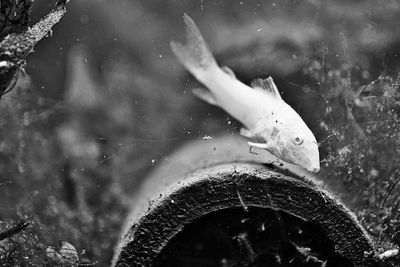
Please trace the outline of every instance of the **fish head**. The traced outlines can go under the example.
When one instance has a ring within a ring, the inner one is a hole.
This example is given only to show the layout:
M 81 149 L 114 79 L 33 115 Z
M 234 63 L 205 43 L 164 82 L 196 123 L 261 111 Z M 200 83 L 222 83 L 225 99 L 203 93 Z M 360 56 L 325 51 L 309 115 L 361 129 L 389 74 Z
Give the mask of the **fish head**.
M 320 163 L 318 145 L 313 134 L 303 121 L 300 121 L 303 123 L 292 123 L 287 125 L 291 127 L 282 127 L 275 130 L 276 134 L 269 142 L 270 144 L 268 150 L 277 157 L 289 163 L 301 166 L 311 172 L 318 172 L 320 168 Z

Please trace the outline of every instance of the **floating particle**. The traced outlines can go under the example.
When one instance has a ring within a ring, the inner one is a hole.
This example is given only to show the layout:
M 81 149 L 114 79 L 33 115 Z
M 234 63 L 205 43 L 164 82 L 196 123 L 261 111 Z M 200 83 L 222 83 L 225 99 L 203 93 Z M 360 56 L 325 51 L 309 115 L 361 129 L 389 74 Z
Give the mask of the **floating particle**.
M 201 139 L 205 140 L 209 141 L 207 140 L 212 140 L 213 138 L 213 137 L 206 135 Z

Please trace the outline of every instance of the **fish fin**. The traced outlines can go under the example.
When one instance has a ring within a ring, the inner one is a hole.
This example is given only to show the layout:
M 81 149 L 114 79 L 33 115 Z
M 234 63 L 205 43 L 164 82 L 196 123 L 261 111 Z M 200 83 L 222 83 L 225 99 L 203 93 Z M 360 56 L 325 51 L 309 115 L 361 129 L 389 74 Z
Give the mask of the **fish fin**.
M 185 13 L 183 17 L 186 28 L 186 44 L 184 45 L 178 42 L 171 41 L 170 46 L 173 52 L 181 63 L 185 66 L 185 68 L 197 78 L 201 83 L 205 79 L 203 75 L 212 68 L 218 66 L 213 56 L 194 21 Z
M 233 78 L 236 79 L 236 77 L 234 73 L 230 68 L 226 66 L 222 66 L 221 69 L 227 74 Z
M 248 138 L 253 138 L 253 134 L 252 133 L 249 129 L 245 128 L 241 128 L 240 131 L 240 135 L 241 135 Z
M 248 142 L 248 144 L 249 146 L 258 148 L 263 149 L 268 149 L 269 147 L 268 143 L 258 143 Z
M 197 97 L 206 102 L 212 105 L 218 105 L 216 101 L 211 92 L 203 88 L 194 88 L 193 90 L 192 88 L 192 93 Z
M 281 99 L 280 93 L 279 92 L 272 78 L 273 77 L 267 77 L 269 78 L 263 79 L 259 78 L 254 80 L 251 82 L 251 86 L 258 89 L 258 88 L 262 89 L 266 92 L 276 97 L 277 98 Z

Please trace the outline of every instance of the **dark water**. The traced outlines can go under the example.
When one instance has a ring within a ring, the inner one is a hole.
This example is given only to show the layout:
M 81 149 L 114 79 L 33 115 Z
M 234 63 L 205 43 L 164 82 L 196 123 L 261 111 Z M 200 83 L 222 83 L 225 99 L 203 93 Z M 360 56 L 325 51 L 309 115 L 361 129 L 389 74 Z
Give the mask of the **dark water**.
M 169 242 L 168 246 L 163 249 L 155 263 L 155 266 L 287 266 L 350 266 L 354 266 L 334 252 L 334 248 L 319 226 L 285 213 L 259 208 L 251 208 L 247 213 L 240 208 L 212 213 L 191 224 Z M 301 250 L 305 248 L 307 252 Z

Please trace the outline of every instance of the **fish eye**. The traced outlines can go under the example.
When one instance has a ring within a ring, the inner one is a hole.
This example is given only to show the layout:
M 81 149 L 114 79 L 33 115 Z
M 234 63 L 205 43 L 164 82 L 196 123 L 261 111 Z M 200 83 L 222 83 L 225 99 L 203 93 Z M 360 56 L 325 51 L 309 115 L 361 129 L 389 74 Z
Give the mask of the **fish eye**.
M 299 137 L 295 137 L 294 141 L 297 145 L 301 145 L 303 143 L 303 139 Z

